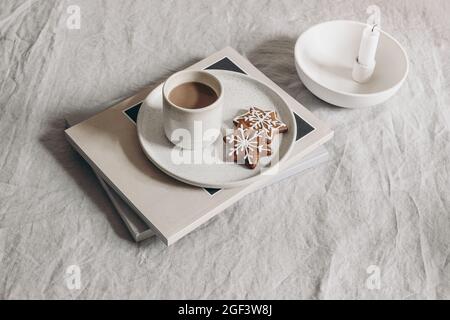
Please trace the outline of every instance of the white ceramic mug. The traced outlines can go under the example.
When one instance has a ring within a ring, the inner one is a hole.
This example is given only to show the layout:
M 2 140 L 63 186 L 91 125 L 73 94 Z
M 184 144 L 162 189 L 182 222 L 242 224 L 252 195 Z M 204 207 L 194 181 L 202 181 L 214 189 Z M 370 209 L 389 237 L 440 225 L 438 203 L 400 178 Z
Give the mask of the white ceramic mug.
M 222 124 L 223 108 L 223 89 L 221 84 L 217 77 L 206 71 L 198 71 L 186 70 L 174 74 L 166 80 L 163 86 L 163 125 L 166 137 L 174 144 L 179 147 L 186 149 L 196 149 L 203 148 L 210 145 L 216 141 L 220 134 Z M 213 89 L 218 98 L 211 104 L 203 108 L 191 109 L 181 107 L 175 104 L 169 99 L 171 91 L 179 85 L 191 82 L 196 82 L 201 83 Z

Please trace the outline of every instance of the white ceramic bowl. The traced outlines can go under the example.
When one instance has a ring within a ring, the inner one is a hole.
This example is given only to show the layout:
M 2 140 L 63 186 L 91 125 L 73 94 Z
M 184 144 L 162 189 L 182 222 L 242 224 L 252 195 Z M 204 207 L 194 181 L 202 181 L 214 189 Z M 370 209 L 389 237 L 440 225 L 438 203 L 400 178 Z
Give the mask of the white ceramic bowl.
M 314 95 L 331 104 L 342 107 L 355 108 L 367 107 L 383 103 L 399 90 L 408 73 L 409 67 L 407 54 L 400 44 L 391 36 L 385 32 L 381 31 L 376 58 L 376 67 L 373 75 L 369 82 L 363 84 L 355 82 L 352 78 L 352 67 L 357 56 L 363 30 L 367 25 L 356 21 L 329 21 L 311 27 L 300 36 L 295 47 L 295 58 L 297 71 L 303 83 Z

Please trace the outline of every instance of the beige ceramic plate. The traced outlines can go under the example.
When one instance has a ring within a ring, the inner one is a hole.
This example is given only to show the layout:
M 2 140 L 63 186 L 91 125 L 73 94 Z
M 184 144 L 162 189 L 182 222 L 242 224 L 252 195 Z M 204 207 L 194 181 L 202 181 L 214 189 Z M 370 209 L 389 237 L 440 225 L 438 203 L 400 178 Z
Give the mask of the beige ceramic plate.
M 296 122 L 292 112 L 282 98 L 273 90 L 264 84 L 248 76 L 235 72 L 216 70 L 210 72 L 220 79 L 224 88 L 224 113 L 223 132 L 228 128 L 233 128 L 232 119 L 252 106 L 258 106 L 265 110 L 275 110 L 283 122 L 287 124 L 289 128 L 288 132 L 281 135 L 273 144 L 273 150 L 278 150 L 270 157 L 264 158 L 256 169 L 251 170 L 244 166 L 232 163 L 223 163 L 219 157 L 202 156 L 195 155 L 189 150 L 174 149 L 174 145 L 165 137 L 162 125 L 162 85 L 153 90 L 145 100 L 140 109 L 137 122 L 138 137 L 143 150 L 146 155 L 157 167 L 170 176 L 185 183 L 201 187 L 214 188 L 230 188 L 245 185 L 257 179 L 263 174 L 273 174 L 279 167 L 272 165 L 286 159 L 295 141 L 296 133 Z M 223 148 L 223 141 L 221 136 L 212 147 L 204 150 L 205 154 L 221 155 Z

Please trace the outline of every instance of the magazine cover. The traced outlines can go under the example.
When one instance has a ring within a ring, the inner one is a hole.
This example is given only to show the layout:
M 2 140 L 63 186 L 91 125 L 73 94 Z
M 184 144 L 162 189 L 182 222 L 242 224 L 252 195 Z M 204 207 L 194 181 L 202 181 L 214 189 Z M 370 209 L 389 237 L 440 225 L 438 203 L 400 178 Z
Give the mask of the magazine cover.
M 150 163 L 139 144 L 135 126 L 141 103 L 151 90 L 149 88 L 109 109 L 66 130 L 66 136 L 76 149 L 100 175 L 155 232 L 168 246 L 200 225 L 259 185 L 265 184 L 270 175 L 264 176 L 256 182 L 243 187 L 223 189 L 200 188 L 182 183 L 163 173 Z M 251 63 L 231 48 L 225 48 L 189 68 L 191 70 L 227 70 L 250 75 L 271 87 L 287 102 L 295 117 L 297 128 L 296 141 L 289 159 L 280 165 L 282 171 L 331 138 L 333 133 L 326 125 L 254 67 Z
M 117 193 L 114 188 L 108 185 L 93 169 L 98 179 L 100 184 L 105 191 L 118 213 L 124 222 L 134 240 L 138 242 L 145 240 L 155 235 L 154 231 L 145 222 Z M 327 151 L 323 146 L 319 146 L 318 148 L 300 160 L 299 164 L 295 164 L 279 173 L 266 183 L 269 184 L 267 185 L 276 183 L 289 177 L 300 173 L 310 168 L 325 162 L 329 159 L 329 155 Z M 84 120 L 84 116 L 82 117 L 72 115 L 66 118 L 68 128 Z

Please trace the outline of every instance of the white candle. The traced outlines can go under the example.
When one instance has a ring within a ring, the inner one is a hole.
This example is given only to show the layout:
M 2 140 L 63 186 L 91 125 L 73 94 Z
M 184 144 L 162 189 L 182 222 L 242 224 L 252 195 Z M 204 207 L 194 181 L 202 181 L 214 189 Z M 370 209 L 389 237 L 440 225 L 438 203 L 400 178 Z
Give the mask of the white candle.
M 363 65 L 367 66 L 371 66 L 375 64 L 375 57 L 377 49 L 380 34 L 379 30 L 377 30 L 376 26 L 369 26 L 364 29 L 361 40 L 358 57 L 358 62 Z

